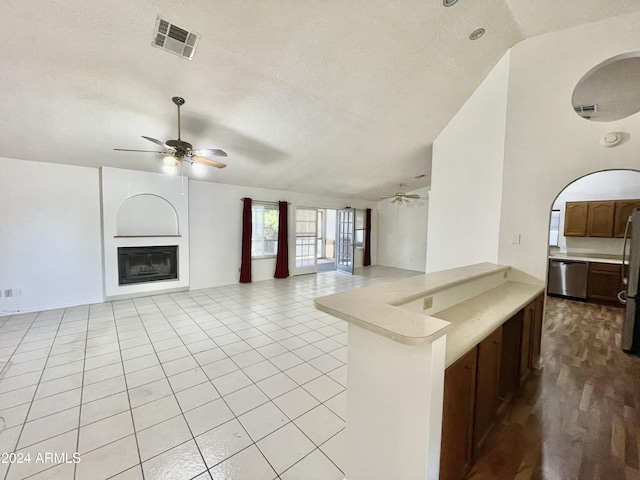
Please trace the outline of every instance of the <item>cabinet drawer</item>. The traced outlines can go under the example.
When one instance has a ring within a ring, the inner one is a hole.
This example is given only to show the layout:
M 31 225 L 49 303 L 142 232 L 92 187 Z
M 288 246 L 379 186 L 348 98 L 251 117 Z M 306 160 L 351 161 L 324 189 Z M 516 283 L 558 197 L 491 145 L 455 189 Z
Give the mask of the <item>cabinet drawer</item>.
M 595 263 L 589 262 L 589 270 L 592 271 L 616 272 L 620 273 L 621 265 L 617 264 L 603 263 Z

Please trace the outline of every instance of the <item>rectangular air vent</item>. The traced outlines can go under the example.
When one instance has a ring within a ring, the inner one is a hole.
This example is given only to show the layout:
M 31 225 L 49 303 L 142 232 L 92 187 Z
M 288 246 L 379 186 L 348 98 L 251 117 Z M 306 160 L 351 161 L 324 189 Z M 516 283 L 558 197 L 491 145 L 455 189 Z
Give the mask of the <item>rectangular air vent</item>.
M 587 105 L 575 106 L 574 108 L 575 112 L 582 116 L 590 116 L 595 113 L 597 113 L 597 105 L 593 104 L 595 105 Z
M 186 30 L 173 24 L 167 20 L 157 16 L 157 18 L 152 45 L 163 49 L 187 59 L 192 60 L 200 35 Z

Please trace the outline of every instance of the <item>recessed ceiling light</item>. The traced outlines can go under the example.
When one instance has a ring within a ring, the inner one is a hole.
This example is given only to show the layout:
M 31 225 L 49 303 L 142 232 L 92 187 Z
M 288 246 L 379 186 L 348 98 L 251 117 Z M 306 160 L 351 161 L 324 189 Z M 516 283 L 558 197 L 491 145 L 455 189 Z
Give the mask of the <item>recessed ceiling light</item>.
M 446 7 L 450 7 L 457 3 L 458 0 L 443 0 L 443 5 Z
M 469 38 L 472 40 L 476 40 L 480 38 L 484 35 L 485 31 L 485 29 L 483 28 L 478 28 L 470 34 Z

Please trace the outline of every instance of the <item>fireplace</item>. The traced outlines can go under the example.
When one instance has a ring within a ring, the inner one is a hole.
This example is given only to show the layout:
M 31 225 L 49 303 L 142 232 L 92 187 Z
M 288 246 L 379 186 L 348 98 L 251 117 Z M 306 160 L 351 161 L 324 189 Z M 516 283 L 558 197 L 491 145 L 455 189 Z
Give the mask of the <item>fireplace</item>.
M 118 263 L 119 285 L 125 285 L 139 283 L 151 282 L 174 279 L 178 278 L 177 264 L 178 256 L 178 246 L 152 246 L 148 247 L 118 247 Z

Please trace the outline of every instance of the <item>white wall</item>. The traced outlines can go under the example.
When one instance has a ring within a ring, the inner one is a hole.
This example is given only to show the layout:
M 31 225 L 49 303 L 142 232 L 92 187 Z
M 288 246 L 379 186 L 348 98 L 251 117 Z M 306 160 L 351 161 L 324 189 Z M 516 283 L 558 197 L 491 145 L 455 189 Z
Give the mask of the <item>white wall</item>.
M 457 114 L 435 140 L 433 148 L 432 182 L 429 200 L 429 219 L 427 237 L 426 271 L 431 272 L 484 261 L 498 262 L 498 235 L 500 223 L 500 209 L 502 193 L 502 178 L 510 55 L 508 51 Z
M 400 205 L 390 203 L 389 199 L 377 202 L 378 228 L 378 252 L 377 259 L 379 265 L 418 271 L 424 271 L 426 259 L 428 210 L 429 200 L 429 186 L 409 193 L 414 193 L 423 197 L 418 200 L 414 200 L 409 203 Z
M 591 122 L 579 117 L 572 110 L 571 100 L 574 87 L 586 72 L 604 60 L 622 53 L 640 51 L 640 12 L 626 15 L 526 40 L 512 48 L 511 54 L 501 216 L 499 254 L 499 263 L 511 265 L 539 279 L 546 278 L 549 216 L 554 199 L 571 181 L 593 172 L 608 169 L 640 169 L 640 113 L 612 123 Z M 603 148 L 599 143 L 602 136 L 611 131 L 626 132 L 631 136 L 625 143 L 613 148 Z M 513 246 L 511 239 L 513 233 L 521 233 L 521 243 Z
M 578 201 L 603 200 L 640 199 L 640 172 L 625 170 L 613 170 L 595 173 L 579 179 L 569 185 L 560 194 L 554 203 L 553 208 L 560 211 L 560 232 L 557 250 L 561 252 L 567 252 L 573 254 L 588 254 L 592 253 L 610 255 L 621 255 L 623 239 L 614 238 L 566 237 L 563 234 L 564 229 L 565 209 L 566 202 Z
M 0 301 L 0 315 L 15 310 L 30 311 L 98 302 L 102 301 L 102 286 L 99 175 L 97 169 L 65 165 L 0 158 L 0 288 L 4 291 Z M 4 298 L 4 292 L 8 288 L 14 289 L 14 298 Z M 16 289 L 22 290 L 18 296 Z
M 342 208 L 349 206 L 356 208 L 375 208 L 375 203 L 359 200 L 319 196 L 293 192 L 219 184 L 191 180 L 189 191 L 191 246 L 191 288 L 196 289 L 237 283 L 239 279 L 239 272 L 241 256 L 242 208 L 241 198 L 248 197 L 258 201 L 289 201 L 289 264 L 290 274 L 294 273 L 294 207 Z M 273 278 L 275 267 L 275 258 L 252 260 L 252 281 L 258 281 Z M 375 235 L 376 225 L 372 226 L 372 264 L 375 264 L 376 254 L 375 246 L 377 240 Z M 362 266 L 362 250 L 356 250 L 355 267 Z

